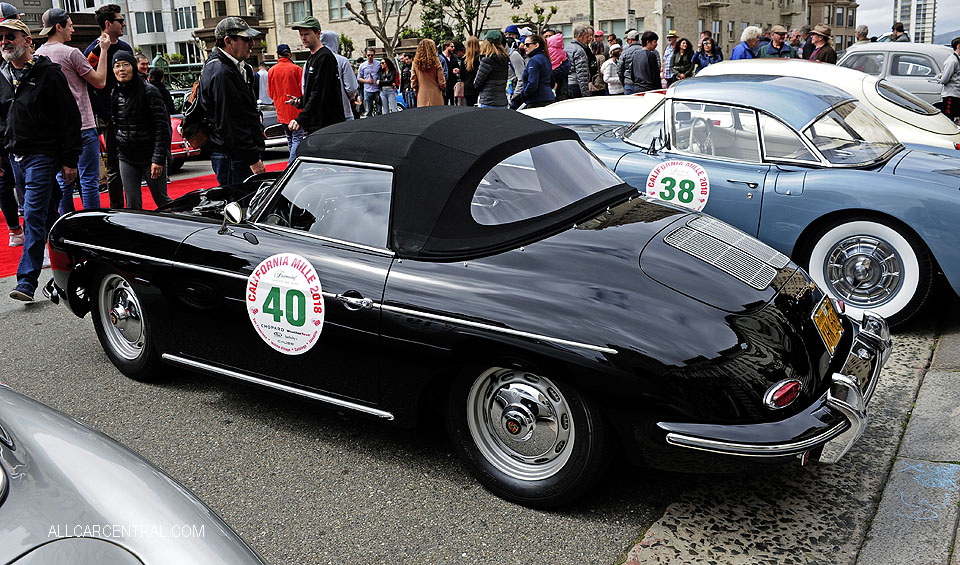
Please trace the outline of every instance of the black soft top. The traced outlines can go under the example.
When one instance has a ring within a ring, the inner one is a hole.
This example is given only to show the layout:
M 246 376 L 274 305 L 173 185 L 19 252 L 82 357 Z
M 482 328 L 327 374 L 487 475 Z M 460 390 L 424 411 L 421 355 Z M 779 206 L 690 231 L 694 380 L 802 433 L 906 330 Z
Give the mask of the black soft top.
M 389 247 L 401 258 L 453 260 L 489 254 L 541 238 L 558 225 L 571 226 L 574 219 L 612 199 L 611 191 L 618 195 L 636 190 L 623 185 L 602 191 L 596 195 L 540 217 L 496 226 L 479 225 L 471 216 L 471 202 L 479 184 L 487 172 L 506 158 L 529 148 L 560 140 L 580 140 L 575 132 L 513 111 L 492 109 L 437 106 L 420 108 L 331 125 L 309 135 L 298 147 L 297 156 L 343 160 L 392 166 L 395 172 L 393 190 Z

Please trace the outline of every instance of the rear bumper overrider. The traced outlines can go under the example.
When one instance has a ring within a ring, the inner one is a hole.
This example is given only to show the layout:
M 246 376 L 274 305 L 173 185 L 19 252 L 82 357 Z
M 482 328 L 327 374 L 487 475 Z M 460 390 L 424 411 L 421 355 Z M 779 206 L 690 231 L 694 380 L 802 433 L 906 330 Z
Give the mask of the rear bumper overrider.
M 868 312 L 859 323 L 853 322 L 854 337 L 846 359 L 840 371 L 833 374 L 829 389 L 807 409 L 798 414 L 780 422 L 743 425 L 721 425 L 660 422 L 656 425 L 666 433 L 665 439 L 670 445 L 728 455 L 771 458 L 819 452 L 819 462 L 836 463 L 847 453 L 862 435 L 868 424 L 867 406 L 875 390 L 881 371 L 891 352 L 891 340 L 888 326 L 883 318 Z

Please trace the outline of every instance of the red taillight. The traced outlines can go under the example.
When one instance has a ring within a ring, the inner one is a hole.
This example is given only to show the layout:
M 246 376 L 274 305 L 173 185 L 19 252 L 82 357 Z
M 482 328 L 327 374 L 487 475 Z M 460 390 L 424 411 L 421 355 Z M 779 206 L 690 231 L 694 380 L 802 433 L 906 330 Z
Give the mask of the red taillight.
M 778 409 L 786 407 L 799 397 L 801 390 L 801 383 L 797 380 L 793 379 L 778 383 L 769 389 L 765 395 L 764 402 L 767 407 L 773 409 Z
M 49 250 L 49 256 L 52 270 L 66 272 L 70 271 L 71 263 L 69 256 L 67 254 L 60 251 L 51 246 L 48 246 Z
M 955 146 L 956 149 L 959 150 L 960 150 L 960 143 L 956 143 Z

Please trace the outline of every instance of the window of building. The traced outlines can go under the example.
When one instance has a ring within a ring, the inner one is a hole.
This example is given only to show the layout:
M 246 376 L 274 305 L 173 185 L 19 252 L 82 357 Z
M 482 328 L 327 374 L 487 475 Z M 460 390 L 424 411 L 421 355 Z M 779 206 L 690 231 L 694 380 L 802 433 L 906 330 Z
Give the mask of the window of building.
M 284 17 L 285 25 L 290 26 L 306 17 L 306 6 L 304 0 L 299 0 L 291 2 L 284 2 Z
M 712 20 L 712 33 L 715 38 L 719 38 L 720 35 L 722 22 L 718 20 Z
M 347 0 L 328 0 L 329 12 L 329 18 L 331 21 L 345 19 L 349 18 L 350 15 L 345 6 Z
M 741 33 L 749 26 L 749 22 L 743 21 L 742 20 L 740 29 Z
M 155 25 L 156 31 L 160 33 L 164 32 L 163 22 L 162 17 L 162 12 L 160 11 L 153 12 L 153 17 L 155 21 Z
M 198 63 L 202 63 L 203 61 L 202 55 L 198 46 L 193 42 L 178 42 L 176 45 L 177 53 L 184 57 L 185 62 L 189 64 Z
M 213 17 L 212 15 L 211 2 L 206 0 L 203 4 L 204 16 L 205 19 L 209 19 Z
M 735 23 L 732 21 L 728 21 L 727 32 L 728 30 L 728 39 L 733 41 L 734 37 L 734 27 Z
M 666 22 L 666 28 L 668 31 L 672 29 L 674 29 L 674 18 L 671 16 L 669 16 L 665 18 Z M 665 38 L 662 39 L 665 41 Z
M 214 17 L 223 17 L 227 15 L 226 0 L 214 0 L 214 6 L 215 10 Z
M 848 8 L 847 13 L 847 27 L 854 27 L 855 23 L 855 8 Z
M 823 20 L 826 25 L 831 25 L 831 20 L 832 6 L 826 4 L 823 8 Z
M 621 19 L 619 20 L 604 20 L 600 21 L 600 29 L 604 30 L 606 34 L 614 34 L 618 37 L 618 42 L 623 42 L 626 30 L 626 19 Z
M 175 25 L 175 30 L 192 29 L 198 27 L 197 10 L 195 6 L 191 6 L 189 7 L 176 8 L 177 15 Z M 205 10 L 209 8 L 209 2 L 204 2 L 204 8 Z
M 844 7 L 836 7 L 836 13 L 835 26 L 842 26 L 845 20 L 844 17 Z
M 705 20 L 703 19 L 699 19 L 698 22 L 698 34 L 703 32 L 705 28 Z
M 149 33 L 155 32 L 155 21 L 151 12 L 135 12 L 136 24 L 136 30 L 138 34 Z

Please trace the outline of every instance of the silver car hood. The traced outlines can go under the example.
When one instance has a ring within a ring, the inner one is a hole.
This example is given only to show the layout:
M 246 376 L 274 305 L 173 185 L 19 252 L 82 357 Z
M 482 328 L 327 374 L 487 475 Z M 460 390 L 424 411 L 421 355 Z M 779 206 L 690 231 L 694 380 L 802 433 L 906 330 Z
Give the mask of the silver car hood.
M 139 455 L 105 435 L 55 410 L 0 385 L 0 425 L 6 437 L 0 437 L 0 466 L 7 479 L 7 491 L 0 504 L 0 563 L 49 563 L 43 555 L 54 547 L 69 548 L 71 564 L 102 563 L 103 543 L 68 543 L 56 540 L 88 539 L 102 540 L 121 547 L 147 565 L 156 563 L 197 564 L 261 564 L 265 562 L 226 523 L 188 490 Z

